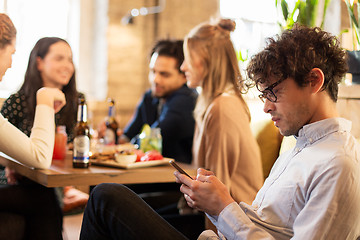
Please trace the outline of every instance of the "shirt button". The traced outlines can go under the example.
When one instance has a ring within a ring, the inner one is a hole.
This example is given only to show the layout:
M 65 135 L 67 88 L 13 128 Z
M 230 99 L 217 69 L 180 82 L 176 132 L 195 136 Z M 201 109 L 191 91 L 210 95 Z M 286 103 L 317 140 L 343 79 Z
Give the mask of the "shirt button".
M 295 152 L 299 152 L 301 150 L 299 148 L 295 148 Z
M 311 138 L 308 139 L 310 143 L 313 143 L 313 139 Z

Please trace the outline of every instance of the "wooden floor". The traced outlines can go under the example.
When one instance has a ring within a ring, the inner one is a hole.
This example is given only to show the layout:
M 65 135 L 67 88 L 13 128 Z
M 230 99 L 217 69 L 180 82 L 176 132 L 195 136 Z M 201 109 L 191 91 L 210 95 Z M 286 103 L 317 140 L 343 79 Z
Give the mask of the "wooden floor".
M 83 213 L 79 213 L 79 214 L 64 216 L 63 225 L 64 230 L 63 233 L 63 239 L 66 240 L 78 240 L 80 235 L 81 224 L 82 224 Z

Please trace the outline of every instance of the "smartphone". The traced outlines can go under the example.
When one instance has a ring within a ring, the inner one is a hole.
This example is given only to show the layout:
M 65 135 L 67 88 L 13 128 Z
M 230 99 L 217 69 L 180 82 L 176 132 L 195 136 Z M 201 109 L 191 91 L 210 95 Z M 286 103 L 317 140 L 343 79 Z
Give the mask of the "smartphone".
M 175 168 L 182 174 L 186 175 L 187 176 L 191 179 L 193 180 L 193 178 L 188 174 L 179 166 L 176 164 L 174 160 L 170 160 L 169 163 L 171 165 Z

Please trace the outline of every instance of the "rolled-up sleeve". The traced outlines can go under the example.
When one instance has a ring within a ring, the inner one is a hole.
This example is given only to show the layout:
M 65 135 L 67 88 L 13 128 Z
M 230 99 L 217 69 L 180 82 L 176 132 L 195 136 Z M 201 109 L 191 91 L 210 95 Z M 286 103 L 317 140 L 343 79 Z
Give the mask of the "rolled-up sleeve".
M 54 109 L 45 105 L 39 105 L 36 107 L 34 123 L 30 137 L 28 137 L 5 119 L 1 114 L 0 117 L 0 151 L 20 162 L 28 166 L 43 169 L 49 168 L 51 164 L 54 144 L 55 127 L 54 116 Z
M 242 209 L 237 203 L 233 202 L 223 209 L 217 218 L 216 216 L 207 215 L 209 218 L 217 228 L 220 239 L 234 240 L 237 239 L 259 239 L 274 240 L 273 236 L 266 231 L 262 228 L 254 224 L 245 213 Z

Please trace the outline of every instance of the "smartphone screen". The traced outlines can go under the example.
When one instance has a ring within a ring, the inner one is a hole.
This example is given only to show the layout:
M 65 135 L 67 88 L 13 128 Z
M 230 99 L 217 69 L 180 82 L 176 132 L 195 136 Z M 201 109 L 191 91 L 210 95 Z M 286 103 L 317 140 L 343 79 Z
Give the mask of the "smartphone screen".
M 193 180 L 193 178 L 188 174 L 179 166 L 176 164 L 174 160 L 170 160 L 169 163 L 171 165 L 175 168 L 182 174 L 186 175 L 187 176 L 191 179 Z

